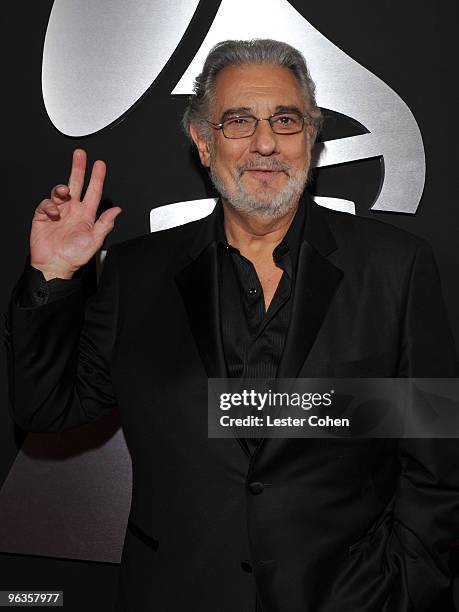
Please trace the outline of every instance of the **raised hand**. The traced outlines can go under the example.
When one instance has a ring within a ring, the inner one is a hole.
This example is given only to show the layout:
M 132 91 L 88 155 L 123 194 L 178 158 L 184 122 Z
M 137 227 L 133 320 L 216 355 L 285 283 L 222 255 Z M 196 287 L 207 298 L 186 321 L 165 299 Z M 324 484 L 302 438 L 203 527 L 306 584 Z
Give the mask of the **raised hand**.
M 99 159 L 93 165 L 91 176 L 84 198 L 80 202 L 81 192 L 83 187 L 86 167 L 86 152 L 82 149 L 74 149 L 71 173 L 68 185 L 56 185 L 52 190 L 49 198 L 42 201 L 36 209 L 33 217 L 30 238 L 30 262 L 32 266 L 42 271 L 47 281 L 53 278 L 69 278 L 95 254 L 101 247 L 105 238 L 113 228 L 115 219 L 122 209 L 117 206 L 105 210 L 95 222 L 96 214 L 102 194 L 107 165 Z

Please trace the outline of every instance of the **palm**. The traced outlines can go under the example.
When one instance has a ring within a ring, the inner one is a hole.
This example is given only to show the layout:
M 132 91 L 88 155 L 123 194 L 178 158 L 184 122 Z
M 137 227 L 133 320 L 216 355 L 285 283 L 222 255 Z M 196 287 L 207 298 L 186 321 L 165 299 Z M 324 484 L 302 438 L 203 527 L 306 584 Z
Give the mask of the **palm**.
M 72 199 L 64 204 L 60 212 L 61 220 L 55 221 L 36 212 L 33 218 L 30 244 L 32 261 L 42 264 L 51 261 L 61 260 L 71 265 L 82 266 L 100 246 L 95 241 L 92 226 L 93 219 L 89 217 L 86 212 L 81 210 L 81 203 Z
M 105 163 L 97 160 L 93 167 L 90 181 L 84 197 L 80 202 L 86 166 L 86 153 L 82 150 L 76 150 L 74 154 L 71 174 L 68 186 L 54 187 L 51 200 L 46 200 L 37 208 L 33 217 L 30 239 L 31 264 L 40 269 L 51 268 L 73 273 L 90 259 L 102 245 L 106 236 L 113 227 L 114 218 L 121 210 L 118 206 L 106 210 L 96 222 L 96 215 L 101 196 L 105 174 Z M 64 189 L 65 196 L 61 196 Z

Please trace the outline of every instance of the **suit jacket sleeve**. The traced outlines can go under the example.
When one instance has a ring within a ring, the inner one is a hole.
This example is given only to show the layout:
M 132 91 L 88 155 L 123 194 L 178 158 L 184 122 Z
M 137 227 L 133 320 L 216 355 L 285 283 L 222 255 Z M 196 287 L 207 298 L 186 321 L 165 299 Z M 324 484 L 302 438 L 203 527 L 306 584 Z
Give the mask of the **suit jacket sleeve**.
M 399 567 L 399 560 L 403 559 L 401 575 L 415 611 L 427 610 L 442 590 L 448 587 L 450 576 L 448 565 L 449 550 L 459 535 L 459 440 L 451 438 L 423 439 L 406 438 L 399 441 L 400 460 L 402 469 L 394 507 L 394 527 L 387 553 L 388 564 L 393 568 Z M 431 249 L 426 243 L 420 243 L 412 267 L 407 296 L 401 343 L 401 354 L 398 376 L 418 378 L 446 378 L 459 376 L 459 365 L 443 299 L 438 271 Z
M 92 421 L 111 411 L 117 404 L 111 377 L 111 360 L 115 343 L 118 313 L 118 280 L 115 247 L 110 247 L 107 252 L 97 291 L 86 300 L 82 282 L 69 284 L 69 289 L 55 292 L 52 298 L 37 306 L 21 306 L 21 300 L 28 299 L 25 270 L 12 292 L 6 317 L 6 342 L 8 367 L 9 411 L 16 424 L 24 430 L 35 432 L 58 432 Z M 59 290 L 63 284 L 56 285 Z

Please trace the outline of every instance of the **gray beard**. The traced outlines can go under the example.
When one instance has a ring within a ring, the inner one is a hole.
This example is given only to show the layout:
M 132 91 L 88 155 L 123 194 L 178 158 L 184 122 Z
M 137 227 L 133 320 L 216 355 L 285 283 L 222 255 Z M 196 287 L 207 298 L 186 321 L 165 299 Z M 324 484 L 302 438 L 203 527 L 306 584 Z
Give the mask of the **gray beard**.
M 239 212 L 266 218 L 281 218 L 296 207 L 300 197 L 307 183 L 308 177 L 308 169 L 294 171 L 276 160 L 266 160 L 253 160 L 244 166 L 238 168 L 241 177 L 244 170 L 253 167 L 262 166 L 269 169 L 289 170 L 288 183 L 273 198 L 261 197 L 249 194 L 243 184 L 242 180 L 236 181 L 235 186 L 229 186 L 224 182 L 216 171 L 211 159 L 210 175 L 215 188 L 219 193 L 233 208 Z

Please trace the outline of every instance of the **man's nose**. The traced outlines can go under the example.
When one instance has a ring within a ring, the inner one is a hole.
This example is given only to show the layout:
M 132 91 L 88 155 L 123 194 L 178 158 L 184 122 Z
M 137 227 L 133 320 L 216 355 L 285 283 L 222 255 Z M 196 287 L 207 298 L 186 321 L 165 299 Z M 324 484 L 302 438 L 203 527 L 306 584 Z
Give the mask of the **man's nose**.
M 259 120 L 255 131 L 251 139 L 251 146 L 250 148 L 251 152 L 257 152 L 262 155 L 269 155 L 277 151 L 277 142 L 276 135 L 272 130 L 269 121 L 265 120 Z

